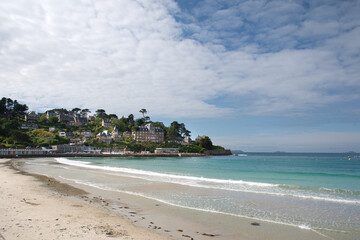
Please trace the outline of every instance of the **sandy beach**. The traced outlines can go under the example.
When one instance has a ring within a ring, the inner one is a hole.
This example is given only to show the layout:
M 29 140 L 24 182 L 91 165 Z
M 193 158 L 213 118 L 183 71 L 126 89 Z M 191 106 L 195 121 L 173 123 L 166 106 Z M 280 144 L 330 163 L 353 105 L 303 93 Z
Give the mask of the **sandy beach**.
M 198 211 L 169 205 L 143 197 L 106 191 L 64 181 L 59 182 L 58 180 L 44 176 L 28 174 L 14 169 L 3 158 L 0 165 L 0 239 L 106 239 L 110 238 L 121 239 L 195 239 L 204 240 L 208 239 L 221 240 L 229 239 L 258 240 L 283 240 L 287 239 L 302 240 L 320 240 L 329 239 L 316 232 L 291 226 L 258 221 L 251 219 Z
M 107 239 L 111 238 L 118 239 L 139 239 L 148 240 L 152 239 L 165 240 L 169 238 L 143 228 L 135 226 L 121 217 L 110 214 L 108 210 L 100 207 L 96 204 L 90 204 L 77 198 L 86 198 L 86 192 L 68 186 L 66 187 L 49 182 L 50 188 L 44 188 L 46 178 L 38 179 L 42 181 L 34 181 L 35 177 L 18 174 L 14 170 L 5 165 L 6 159 L 0 159 L 0 166 L 0 240 L 4 239 L 8 240 L 15 239 Z

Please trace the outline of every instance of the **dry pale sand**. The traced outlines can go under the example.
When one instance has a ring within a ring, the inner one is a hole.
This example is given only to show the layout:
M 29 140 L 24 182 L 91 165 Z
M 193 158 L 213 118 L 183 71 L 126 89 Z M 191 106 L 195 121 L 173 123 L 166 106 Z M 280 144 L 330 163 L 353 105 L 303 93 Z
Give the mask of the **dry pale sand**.
M 23 239 L 109 239 L 127 239 L 152 240 L 156 239 L 163 240 L 171 238 L 159 234 L 150 230 L 135 226 L 128 221 L 118 216 L 111 216 L 107 210 L 85 202 L 70 195 L 87 195 L 84 191 L 73 188 L 64 188 L 65 194 L 60 194 L 57 192 L 44 190 L 43 181 L 34 181 L 34 176 L 27 176 L 23 174 L 19 174 L 14 170 L 4 164 L 8 160 L 0 159 L 0 192 L 0 240 Z M 48 179 L 50 185 L 55 183 Z M 61 191 L 61 186 L 57 186 Z

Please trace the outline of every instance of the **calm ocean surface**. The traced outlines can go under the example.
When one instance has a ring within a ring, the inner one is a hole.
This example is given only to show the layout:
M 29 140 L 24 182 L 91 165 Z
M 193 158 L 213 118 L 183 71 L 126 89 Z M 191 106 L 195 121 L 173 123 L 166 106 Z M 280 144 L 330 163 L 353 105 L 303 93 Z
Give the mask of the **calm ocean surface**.
M 227 156 L 184 158 L 67 158 L 25 160 L 25 170 L 48 175 L 69 181 L 111 191 L 117 191 L 157 200 L 163 203 L 198 210 L 233 215 L 300 227 L 313 230 L 336 239 L 360 239 L 360 158 L 349 159 L 346 154 L 290 154 L 286 153 L 272 154 L 253 153 L 246 156 Z M 117 181 L 115 177 L 129 177 L 127 181 Z M 159 184 L 170 186 L 175 187 L 159 187 Z M 61 164 L 50 164 L 55 162 Z

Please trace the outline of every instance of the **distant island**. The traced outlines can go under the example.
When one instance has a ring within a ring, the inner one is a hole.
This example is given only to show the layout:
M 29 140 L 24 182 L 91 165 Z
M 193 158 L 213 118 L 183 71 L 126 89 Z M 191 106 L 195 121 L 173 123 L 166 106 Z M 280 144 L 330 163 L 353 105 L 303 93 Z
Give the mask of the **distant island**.
M 169 126 L 165 126 L 163 122 L 152 121 L 146 109 L 139 109 L 143 117 L 135 119 L 134 115 L 123 116 L 119 118 L 116 114 L 109 114 L 103 109 L 99 109 L 92 115 L 90 109 L 73 108 L 71 111 L 63 108 L 52 109 L 42 113 L 37 113 L 33 111 L 28 111 L 27 104 L 20 104 L 17 100 L 13 100 L 9 98 L 3 97 L 0 101 L 0 148 L 46 148 L 55 150 L 58 152 L 67 152 L 90 151 L 114 153 L 129 152 L 152 153 L 157 152 L 202 153 L 208 151 L 221 154 L 224 148 L 213 144 L 209 136 L 198 136 L 194 141 L 190 137 L 191 130 L 186 129 L 185 124 L 174 121 Z

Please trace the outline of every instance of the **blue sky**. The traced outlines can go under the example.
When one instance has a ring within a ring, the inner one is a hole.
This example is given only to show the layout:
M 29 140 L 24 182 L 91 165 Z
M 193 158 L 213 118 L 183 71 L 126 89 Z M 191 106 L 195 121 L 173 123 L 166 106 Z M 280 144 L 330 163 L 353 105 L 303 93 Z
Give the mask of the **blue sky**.
M 360 1 L 297 1 L 293 0 L 273 1 L 254 0 L 250 1 L 218 0 L 189 1 L 185 0 L 141 0 L 71 1 L 14 0 L 2 3 L 0 7 L 0 96 L 6 96 L 27 103 L 32 110 L 41 111 L 52 108 L 63 107 L 70 109 L 75 107 L 95 109 L 103 108 L 109 113 L 115 113 L 120 116 L 134 113 L 140 118 L 139 109 L 146 108 L 152 119 L 169 123 L 173 120 L 184 122 L 194 135 L 209 135 L 215 144 L 246 151 L 338 152 L 360 151 L 360 93 Z

